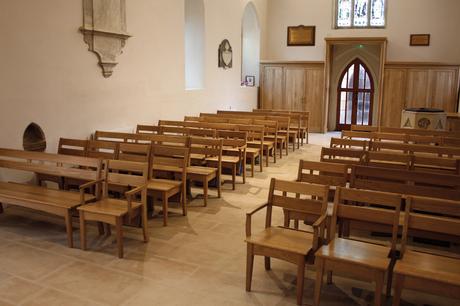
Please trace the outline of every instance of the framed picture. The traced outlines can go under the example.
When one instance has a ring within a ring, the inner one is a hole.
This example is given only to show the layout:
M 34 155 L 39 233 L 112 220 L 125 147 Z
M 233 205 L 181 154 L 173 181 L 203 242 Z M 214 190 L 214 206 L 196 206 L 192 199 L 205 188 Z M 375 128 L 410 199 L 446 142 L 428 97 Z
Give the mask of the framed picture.
M 315 37 L 316 27 L 314 26 L 306 26 L 301 25 L 297 26 L 292 26 L 288 27 L 287 34 L 287 45 L 290 46 L 314 46 L 315 44 Z
M 411 34 L 410 37 L 410 46 L 429 46 L 430 44 L 430 34 Z
M 245 85 L 250 87 L 254 87 L 255 85 L 255 76 L 245 76 Z

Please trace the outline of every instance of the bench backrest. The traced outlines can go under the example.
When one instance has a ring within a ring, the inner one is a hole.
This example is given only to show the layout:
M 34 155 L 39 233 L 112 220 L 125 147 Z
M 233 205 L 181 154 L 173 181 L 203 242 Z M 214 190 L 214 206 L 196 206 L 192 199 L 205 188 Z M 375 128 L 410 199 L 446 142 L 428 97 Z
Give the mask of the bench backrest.
M 119 143 L 118 146 L 118 155 L 117 153 L 118 160 L 132 161 L 139 162 L 149 162 L 151 145 L 149 144 L 126 143 Z
M 65 138 L 61 138 L 59 139 L 58 150 L 58 154 L 77 156 L 81 156 L 82 157 L 86 156 L 88 144 L 88 140 L 72 139 Z
M 98 179 L 101 174 L 102 164 L 101 160 L 93 158 L 56 154 L 37 152 L 31 152 L 19 150 L 0 148 L 0 168 L 5 168 L 43 174 L 61 177 L 80 179 L 90 181 Z
M 408 154 L 394 153 L 383 152 L 366 151 L 363 155 L 361 163 L 366 166 L 392 168 L 400 169 L 404 169 L 408 170 L 411 169 L 412 161 L 413 160 L 412 155 Z
M 460 176 L 450 174 L 430 173 L 428 176 L 426 172 L 420 171 L 393 169 L 378 167 L 373 167 L 353 165 L 351 173 L 350 187 L 361 189 L 375 190 L 403 194 L 439 198 L 460 200 Z
M 94 140 L 89 140 L 88 143 L 87 152 L 86 156 L 89 157 L 103 159 L 118 159 L 118 143 L 110 141 Z
M 148 177 L 148 164 L 143 162 L 124 161 L 116 160 L 106 160 L 104 163 L 104 172 L 105 182 L 103 185 L 103 196 L 108 198 L 108 193 L 112 185 L 113 186 L 118 186 L 129 187 L 129 188 L 142 186 L 146 184 Z M 142 202 L 146 201 L 146 193 L 142 193 Z
M 345 187 L 347 183 L 348 166 L 343 164 L 320 162 L 300 160 L 297 178 L 297 182 L 303 182 L 310 183 L 333 186 L 341 186 Z
M 136 128 L 136 133 L 144 133 L 155 134 L 159 134 L 160 132 L 160 128 L 159 126 L 151 125 L 142 125 L 138 124 Z
M 151 150 L 151 160 L 150 164 L 151 170 L 150 177 L 155 178 L 162 174 L 169 169 L 174 169 L 173 171 L 182 173 L 181 177 L 181 181 L 184 182 L 186 181 L 186 168 L 188 167 L 190 158 L 190 149 L 185 147 L 172 146 L 160 145 L 152 145 Z
M 342 138 L 336 138 L 332 137 L 330 141 L 330 148 L 337 148 L 352 149 L 365 150 L 369 145 L 369 141 L 365 140 L 350 139 Z
M 339 149 L 341 148 L 329 148 L 323 147 L 321 151 L 320 161 L 325 162 L 339 163 L 346 164 L 359 164 L 365 151 L 363 150 Z

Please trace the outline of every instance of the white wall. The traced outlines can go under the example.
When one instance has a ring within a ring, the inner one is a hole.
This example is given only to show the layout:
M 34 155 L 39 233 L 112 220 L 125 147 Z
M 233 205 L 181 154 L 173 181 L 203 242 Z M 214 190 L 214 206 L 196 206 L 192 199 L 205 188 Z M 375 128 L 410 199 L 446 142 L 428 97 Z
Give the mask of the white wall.
M 334 0 L 268 0 L 268 15 L 267 32 L 269 34 L 264 60 L 292 60 L 323 61 L 325 57 L 325 37 L 388 37 L 388 61 L 419 61 L 460 63 L 460 19 L 457 15 L 460 11 L 460 0 L 388 0 L 387 25 L 386 29 L 374 29 L 370 30 L 360 29 L 347 30 L 343 29 L 333 29 L 333 21 L 334 11 L 333 6 Z M 288 26 L 301 25 L 316 25 L 316 47 L 286 47 L 286 32 Z M 431 47 L 409 47 L 409 34 L 431 33 Z
M 205 74 L 205 15 L 204 0 L 185 0 L 185 29 L 184 27 L 185 35 L 185 80 L 187 89 L 203 89 L 205 86 L 204 82 Z
M 145 0 L 127 1 L 128 32 L 134 36 L 128 40 L 112 78 L 103 78 L 95 55 L 87 51 L 87 46 L 78 30 L 82 23 L 82 1 L 44 0 L 36 1 L 24 0 L 0 1 L 0 33 L 3 41 L 0 50 L 0 123 L 0 146 L 21 148 L 22 144 L 22 134 L 29 122 L 36 122 L 44 129 L 48 143 L 48 151 L 55 151 L 59 136 L 85 138 L 96 129 L 113 130 L 132 130 L 137 123 L 154 123 L 159 119 L 178 119 L 188 114 L 215 111 L 219 109 L 250 109 L 256 106 L 257 88 L 244 88 L 240 87 L 241 63 L 241 22 L 244 8 L 249 0 L 205 0 L 206 36 L 205 90 L 185 91 L 184 46 L 184 2 L 180 0 Z M 217 68 L 217 50 L 220 43 L 225 37 L 231 42 L 234 53 L 234 69 L 225 70 Z M 263 25 L 266 19 L 266 0 L 253 0 Z M 263 28 L 263 40 L 267 36 Z
M 259 74 L 260 52 L 260 27 L 259 23 L 256 9 L 252 3 L 249 3 L 246 7 L 243 15 L 242 26 L 242 82 L 244 82 L 246 76 L 255 76 L 255 85 L 258 86 L 259 84 Z

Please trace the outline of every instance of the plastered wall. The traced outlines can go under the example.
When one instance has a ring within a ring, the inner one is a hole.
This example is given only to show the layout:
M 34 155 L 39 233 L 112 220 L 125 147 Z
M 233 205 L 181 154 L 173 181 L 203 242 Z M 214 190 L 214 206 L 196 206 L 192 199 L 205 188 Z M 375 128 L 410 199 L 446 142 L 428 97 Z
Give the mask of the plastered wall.
M 127 1 L 128 32 L 134 36 L 128 40 L 112 78 L 103 79 L 95 54 L 89 52 L 78 29 L 82 23 L 82 1 L 42 0 L 38 1 L 22 0 L 0 0 L 0 29 L 2 40 L 0 51 L 0 143 L 2 147 L 22 148 L 22 132 L 31 121 L 42 126 L 47 138 L 49 152 L 55 151 L 59 136 L 84 138 L 97 129 L 132 131 L 137 123 L 155 123 L 159 119 L 179 119 L 188 114 L 195 114 L 223 109 L 251 109 L 257 105 L 257 88 L 241 88 L 241 28 L 243 12 L 249 0 L 205 0 L 205 7 L 205 60 L 205 84 L 203 90 L 185 91 L 184 46 L 184 2 L 180 0 L 143 0 Z M 222 39 L 229 39 L 234 50 L 233 69 L 225 71 L 217 67 L 217 49 Z M 267 6 L 266 0 L 254 0 L 262 30 L 262 49 L 266 50 L 265 29 Z

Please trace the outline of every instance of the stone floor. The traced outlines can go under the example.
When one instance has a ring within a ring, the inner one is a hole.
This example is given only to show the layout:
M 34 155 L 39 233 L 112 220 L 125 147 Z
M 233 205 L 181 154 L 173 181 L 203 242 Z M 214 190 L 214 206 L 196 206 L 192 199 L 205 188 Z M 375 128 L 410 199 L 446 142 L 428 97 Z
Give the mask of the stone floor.
M 89 251 L 67 248 L 63 220 L 16 207 L 8 207 L 0 219 L 0 305 L 48 306 L 59 305 L 67 306 L 80 305 L 96 306 L 103 305 L 143 306 L 150 305 L 295 305 L 295 266 L 273 259 L 272 271 L 265 272 L 262 259 L 256 257 L 254 271 L 253 290 L 250 294 L 245 291 L 245 265 L 246 247 L 244 241 L 244 225 L 246 212 L 266 201 L 270 178 L 295 179 L 299 158 L 317 160 L 321 146 L 328 143 L 330 135 L 312 134 L 311 145 L 307 145 L 267 168 L 263 173 L 256 173 L 255 178 L 249 178 L 246 185 L 238 184 L 236 191 L 230 191 L 230 184 L 225 185 L 222 199 L 215 199 L 215 192 L 207 208 L 202 207 L 202 199 L 193 200 L 187 217 L 171 214 L 169 227 L 162 227 L 162 219 L 156 218 L 149 221 L 151 240 L 147 245 L 141 241 L 141 230 L 127 227 L 125 234 L 125 259 L 117 259 L 113 236 L 108 238 L 98 237 L 94 227 L 89 228 Z M 373 303 L 372 285 L 345 278 L 334 277 L 334 284 L 323 286 L 322 305 L 366 305 Z M 404 305 L 433 305 L 446 306 L 459 305 L 457 302 L 416 292 L 404 292 Z M 306 304 L 311 304 L 314 285 L 314 271 L 308 266 L 306 276 L 304 299 Z M 262 229 L 264 213 L 259 213 L 255 218 L 253 230 Z M 276 222 L 281 222 L 281 213 L 278 209 L 275 213 Z M 75 235 L 78 247 L 78 230 Z

